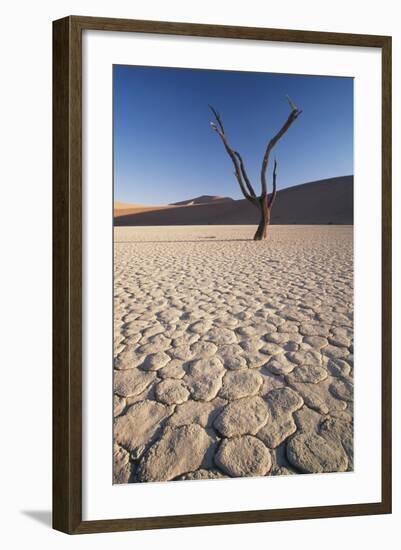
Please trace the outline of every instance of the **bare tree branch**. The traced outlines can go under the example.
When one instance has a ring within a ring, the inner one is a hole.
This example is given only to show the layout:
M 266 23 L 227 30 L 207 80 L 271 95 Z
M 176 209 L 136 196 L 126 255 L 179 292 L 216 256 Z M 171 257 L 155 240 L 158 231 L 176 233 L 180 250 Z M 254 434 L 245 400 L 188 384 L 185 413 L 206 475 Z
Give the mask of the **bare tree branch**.
M 277 161 L 275 158 L 274 163 L 273 173 L 272 186 L 272 193 L 269 200 L 268 206 L 271 208 L 275 200 L 277 191 L 276 187 L 277 171 Z
M 225 134 L 225 132 L 221 117 L 219 113 L 210 105 L 209 106 L 209 107 L 213 113 L 214 116 L 219 126 L 219 127 L 223 134 Z
M 243 181 L 240 166 L 234 152 L 229 145 L 226 139 L 225 135 L 216 125 L 212 123 L 212 128 L 217 132 L 221 139 L 227 152 L 231 159 L 234 165 L 235 172 L 234 172 L 240 186 L 241 190 L 243 194 L 246 199 L 250 200 L 253 198 L 249 194 L 247 190 Z
M 210 124 L 213 129 L 217 132 L 221 139 L 227 152 L 231 159 L 233 163 L 235 171 L 235 175 L 237 179 L 244 197 L 249 201 L 254 202 L 254 197 L 248 191 L 247 185 L 244 181 L 243 176 L 244 172 L 246 175 L 245 168 L 241 169 L 241 163 L 243 167 L 243 165 L 241 157 L 237 158 L 237 153 L 232 149 L 228 142 L 224 131 L 224 127 L 220 116 L 218 112 L 211 106 L 209 106 L 215 117 L 217 124 L 211 122 Z M 252 192 L 253 190 L 251 186 Z
M 291 109 L 291 111 L 298 111 L 298 109 L 294 103 L 291 99 L 289 95 L 286 95 L 286 97 Z
M 242 157 L 239 153 L 238 151 L 234 151 L 240 163 L 241 172 L 246 185 L 248 190 L 250 194 L 253 198 L 257 198 L 254 190 L 251 184 L 244 165 Z
M 302 111 L 297 108 L 287 95 L 287 99 L 292 109 L 286 121 L 279 131 L 275 135 L 269 142 L 266 149 L 263 159 L 262 165 L 261 174 L 262 196 L 265 196 L 267 192 L 266 173 L 269 158 L 271 151 L 275 145 L 301 113 Z

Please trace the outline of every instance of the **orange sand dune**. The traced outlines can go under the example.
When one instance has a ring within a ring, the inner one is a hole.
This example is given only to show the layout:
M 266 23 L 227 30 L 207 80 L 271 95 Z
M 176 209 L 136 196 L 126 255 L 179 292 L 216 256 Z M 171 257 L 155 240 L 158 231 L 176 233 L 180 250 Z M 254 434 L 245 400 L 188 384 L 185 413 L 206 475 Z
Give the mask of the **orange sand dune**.
M 136 214 L 149 211 L 153 211 L 162 210 L 170 207 L 170 205 L 146 205 L 129 203 L 119 202 L 114 202 L 114 217 L 124 216 L 130 214 Z

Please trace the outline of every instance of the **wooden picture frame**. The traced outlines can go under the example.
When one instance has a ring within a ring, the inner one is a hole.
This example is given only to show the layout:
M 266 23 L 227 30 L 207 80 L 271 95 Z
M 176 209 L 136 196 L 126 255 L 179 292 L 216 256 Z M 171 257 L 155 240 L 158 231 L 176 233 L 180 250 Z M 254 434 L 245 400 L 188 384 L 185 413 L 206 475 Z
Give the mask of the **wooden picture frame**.
M 226 26 L 71 16 L 53 22 L 53 469 L 53 528 L 71 534 L 261 522 L 391 513 L 391 37 L 381 36 Z M 132 33 L 151 33 L 155 34 L 273 41 L 306 44 L 341 45 L 380 49 L 382 58 L 382 359 L 382 445 L 381 449 L 382 492 L 381 501 L 369 503 L 187 515 L 86 521 L 82 521 L 82 297 L 82 139 L 81 135 L 82 121 L 82 34 L 84 30 L 122 31 Z

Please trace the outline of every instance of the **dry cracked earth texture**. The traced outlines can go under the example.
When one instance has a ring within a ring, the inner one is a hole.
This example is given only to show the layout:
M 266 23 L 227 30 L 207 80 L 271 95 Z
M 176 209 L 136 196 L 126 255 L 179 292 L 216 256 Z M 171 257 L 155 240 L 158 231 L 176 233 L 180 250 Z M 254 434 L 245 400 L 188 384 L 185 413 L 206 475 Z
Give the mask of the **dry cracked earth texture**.
M 252 242 L 252 226 L 193 226 L 185 227 L 115 228 L 114 316 L 114 483 L 122 483 L 348 471 L 353 469 L 353 231 L 351 226 L 272 226 L 267 242 Z

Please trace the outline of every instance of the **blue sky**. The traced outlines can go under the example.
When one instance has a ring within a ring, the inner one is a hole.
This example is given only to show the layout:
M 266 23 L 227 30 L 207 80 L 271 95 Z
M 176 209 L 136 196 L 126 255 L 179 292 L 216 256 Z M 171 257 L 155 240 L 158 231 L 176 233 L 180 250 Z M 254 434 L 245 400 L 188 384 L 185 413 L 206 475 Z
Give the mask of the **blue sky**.
M 273 150 L 278 162 L 277 185 L 279 189 L 319 179 L 353 173 L 353 80 L 349 78 L 224 71 L 127 66 L 115 65 L 113 82 L 114 184 L 115 200 L 145 204 L 165 204 L 201 195 L 222 195 L 242 199 L 241 191 L 234 176 L 232 164 L 217 134 L 211 130 L 209 123 L 212 117 L 207 104 L 213 105 L 221 114 L 230 145 L 241 153 L 256 192 L 260 192 L 260 173 L 262 158 L 268 141 L 284 123 L 290 111 L 286 98 L 287 93 L 303 112 Z M 270 187 L 272 166 L 270 165 L 268 182 Z

